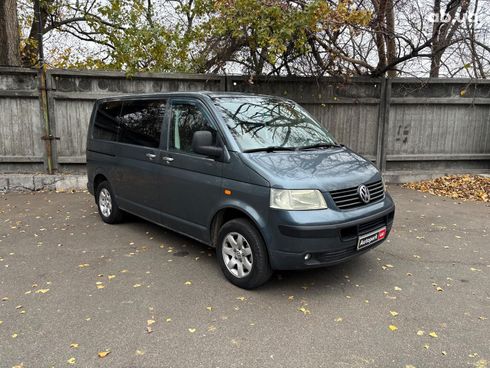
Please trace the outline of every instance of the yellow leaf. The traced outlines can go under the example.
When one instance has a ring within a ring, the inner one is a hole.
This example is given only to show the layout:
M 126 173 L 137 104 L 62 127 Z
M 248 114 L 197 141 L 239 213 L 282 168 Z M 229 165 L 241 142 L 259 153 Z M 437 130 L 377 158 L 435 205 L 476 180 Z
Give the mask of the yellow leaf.
M 111 280 L 115 278 L 117 276 L 113 275 L 108 275 L 108 279 Z
M 342 322 L 343 321 L 342 317 L 338 317 L 333 320 L 336 322 Z
M 141 284 L 134 284 L 133 286 L 134 288 L 141 287 Z
M 135 354 L 137 355 L 141 355 L 139 356 L 144 355 L 144 351 L 138 350 L 137 349 Z
M 236 299 L 241 301 L 245 301 L 247 299 L 243 296 L 239 296 L 241 297 L 237 297 Z
M 205 308 L 209 311 L 212 311 L 212 307 L 209 306 Z
M 430 336 L 434 338 L 437 338 L 439 336 L 435 333 L 437 332 L 430 332 L 429 335 Z
M 418 332 L 417 330 L 417 335 L 419 336 L 423 336 L 424 335 L 424 331 L 423 330 L 419 330 Z
M 442 353 L 442 355 L 446 356 L 447 354 L 447 352 L 445 351 L 440 352 Z
M 388 327 L 391 331 L 395 331 L 398 330 L 397 326 L 393 325 L 389 325 L 389 327 Z
M 41 294 L 39 293 L 43 294 L 47 293 L 50 289 L 49 288 L 47 289 L 40 289 L 34 292 L 37 294 Z
M 71 343 L 70 346 L 72 348 L 78 348 L 79 346 L 79 344 L 77 343 Z
M 185 285 L 192 285 L 192 282 L 191 281 L 187 281 L 186 280 Z
M 481 272 L 481 269 L 479 269 L 471 267 L 470 270 L 474 272 Z
M 398 312 L 394 311 L 390 311 L 390 314 L 394 317 L 398 316 Z
M 154 320 L 151 319 L 147 320 L 147 325 L 149 326 L 155 323 L 155 320 Z
M 301 306 L 301 307 L 297 309 L 300 311 L 305 315 L 311 314 L 310 310 L 306 308 L 306 305 L 303 306 Z
M 98 353 L 98 357 L 101 358 L 105 358 L 109 353 L 110 355 L 110 351 L 102 351 Z
M 11 335 L 12 338 L 16 338 L 18 335 L 19 334 L 15 333 Z
M 77 267 L 82 268 L 90 267 L 89 266 L 89 264 L 81 264 Z
M 442 288 L 438 286 L 436 289 L 437 291 L 441 292 L 444 290 Z
M 166 318 L 166 322 L 170 322 L 173 320 L 170 318 Z
M 395 291 L 401 291 L 402 289 L 400 287 L 396 286 L 394 288 Z
M 73 357 L 69 359 L 68 358 L 67 363 L 72 365 L 76 363 L 76 359 Z
M 96 284 L 97 289 L 101 289 L 105 288 L 105 286 L 101 284 L 97 285 Z
M 288 299 L 289 300 L 291 301 L 294 300 L 294 296 L 289 296 Z
M 190 328 L 187 330 L 191 333 L 197 332 L 196 331 L 196 329 L 194 328 Z
M 149 326 L 147 326 L 146 329 L 147 333 L 149 333 L 149 334 L 153 332 L 153 329 Z

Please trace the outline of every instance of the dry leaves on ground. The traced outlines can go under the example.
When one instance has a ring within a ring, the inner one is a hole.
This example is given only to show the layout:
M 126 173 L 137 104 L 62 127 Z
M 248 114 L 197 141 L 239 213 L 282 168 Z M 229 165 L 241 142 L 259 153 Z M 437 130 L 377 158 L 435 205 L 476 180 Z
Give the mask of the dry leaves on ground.
M 404 184 L 403 187 L 423 192 L 427 192 L 434 195 L 449 197 L 455 199 L 468 199 L 486 202 L 490 202 L 490 178 L 480 176 L 464 175 L 454 175 L 450 176 L 446 176 L 430 180 Z

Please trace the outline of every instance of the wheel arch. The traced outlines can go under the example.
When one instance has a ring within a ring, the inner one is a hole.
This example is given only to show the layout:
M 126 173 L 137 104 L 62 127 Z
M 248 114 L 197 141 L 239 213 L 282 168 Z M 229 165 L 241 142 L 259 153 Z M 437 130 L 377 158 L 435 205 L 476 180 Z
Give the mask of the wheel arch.
M 256 228 L 263 240 L 268 250 L 266 238 L 264 237 L 263 228 L 264 222 L 261 216 L 257 213 L 253 214 L 241 207 L 236 206 L 232 205 L 228 205 L 228 206 L 220 208 L 213 216 L 209 227 L 210 235 L 209 233 L 211 246 L 216 246 L 216 241 L 218 236 L 219 230 L 223 224 L 231 220 L 238 218 L 244 218 L 250 221 Z

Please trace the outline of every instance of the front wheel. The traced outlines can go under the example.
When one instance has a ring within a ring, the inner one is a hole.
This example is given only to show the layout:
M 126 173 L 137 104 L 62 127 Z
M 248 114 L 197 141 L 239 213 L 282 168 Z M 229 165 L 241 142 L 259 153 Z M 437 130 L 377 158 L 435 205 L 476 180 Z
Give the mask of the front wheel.
M 240 218 L 229 221 L 221 227 L 218 235 L 217 252 L 218 261 L 225 276 L 230 282 L 239 287 L 246 289 L 253 289 L 265 283 L 272 276 L 272 271 L 269 263 L 267 250 L 261 236 L 255 226 L 246 219 Z

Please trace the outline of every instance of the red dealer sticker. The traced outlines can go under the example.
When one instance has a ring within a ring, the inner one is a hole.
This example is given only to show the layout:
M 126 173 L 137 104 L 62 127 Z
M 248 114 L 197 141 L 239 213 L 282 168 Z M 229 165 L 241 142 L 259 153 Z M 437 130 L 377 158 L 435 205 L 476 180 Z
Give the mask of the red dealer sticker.
M 359 236 L 358 244 L 357 245 L 357 249 L 360 250 L 376 243 L 382 240 L 386 237 L 386 227 L 377 230 L 370 233 Z

